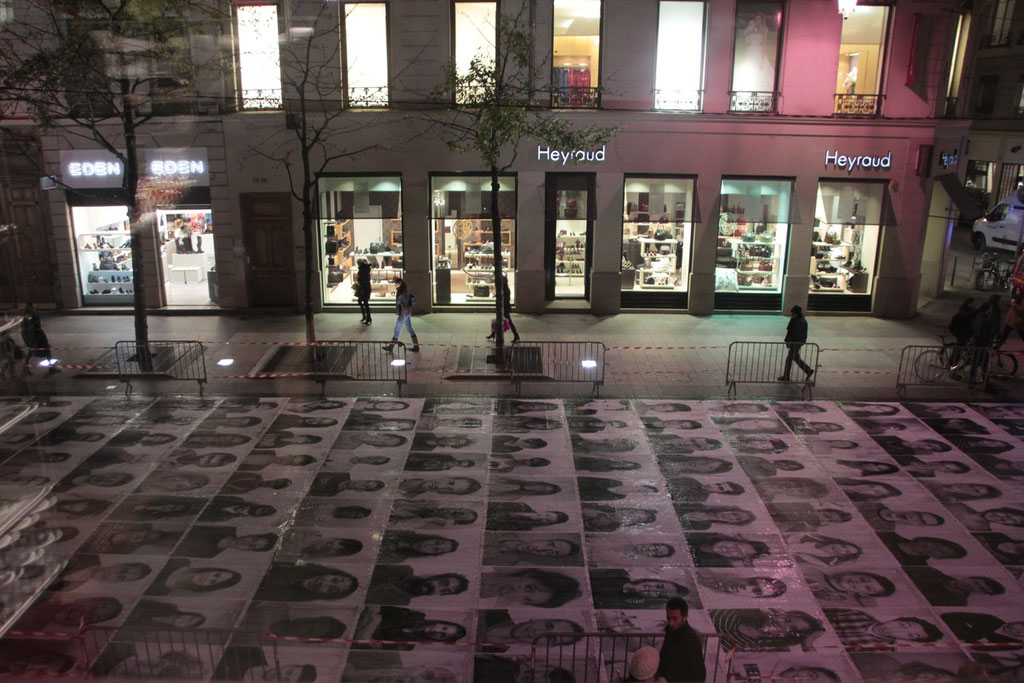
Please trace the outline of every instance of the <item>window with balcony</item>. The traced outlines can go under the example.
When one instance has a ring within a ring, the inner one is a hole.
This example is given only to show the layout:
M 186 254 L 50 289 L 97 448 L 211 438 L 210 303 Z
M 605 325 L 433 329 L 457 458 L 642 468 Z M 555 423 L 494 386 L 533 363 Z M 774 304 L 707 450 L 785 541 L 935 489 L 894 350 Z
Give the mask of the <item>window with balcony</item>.
M 470 74 L 473 61 L 477 59 L 486 64 L 492 65 L 496 58 L 497 32 L 497 2 L 455 2 L 453 6 L 453 58 L 457 75 L 461 78 Z M 456 96 L 457 102 L 466 102 L 472 98 L 472 92 L 457 92 Z
M 736 8 L 735 34 L 733 60 L 732 89 L 730 93 L 730 112 L 770 112 L 775 110 L 777 74 L 783 8 L 781 0 L 738 0 Z
M 389 101 L 388 82 L 388 44 L 386 3 L 359 3 L 347 3 L 344 7 L 346 101 L 350 107 L 386 107 Z
M 245 109 L 279 109 L 282 105 L 282 95 L 277 6 L 273 4 L 261 5 L 241 5 L 236 7 L 238 58 L 241 106 Z
M 1010 43 L 1015 0 L 997 0 L 993 6 L 992 28 L 990 33 L 984 41 L 989 47 L 996 47 L 1005 46 Z
M 872 6 L 858 5 L 855 12 L 843 20 L 836 85 L 835 115 L 874 116 L 880 113 L 885 44 L 890 8 L 886 6 Z
M 599 83 L 601 16 L 602 7 L 601 0 L 553 0 L 552 105 L 557 107 L 594 108 L 599 105 Z
M 662 0 L 659 5 L 657 55 L 655 85 L 655 108 L 661 110 L 700 111 L 702 107 L 702 94 L 704 49 L 705 1 Z

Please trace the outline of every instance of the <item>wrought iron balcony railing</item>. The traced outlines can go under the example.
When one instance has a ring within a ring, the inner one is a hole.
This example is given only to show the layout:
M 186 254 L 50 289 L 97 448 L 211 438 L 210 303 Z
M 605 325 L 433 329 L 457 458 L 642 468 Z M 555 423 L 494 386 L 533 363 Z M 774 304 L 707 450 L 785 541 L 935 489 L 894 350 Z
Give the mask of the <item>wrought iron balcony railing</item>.
M 282 89 L 244 89 L 239 92 L 241 109 L 246 110 L 272 110 L 281 109 L 283 105 Z
M 561 108 L 598 108 L 600 103 L 600 95 L 599 88 L 567 86 L 569 87 L 554 87 L 552 90 L 552 107 Z
M 662 110 L 694 112 L 700 112 L 702 109 L 702 90 L 687 90 L 657 89 L 654 91 L 655 97 L 655 109 Z
M 835 105 L 834 114 L 842 116 L 875 116 L 879 115 L 883 96 L 876 94 L 835 94 Z
M 773 92 L 755 91 L 730 91 L 730 112 L 745 112 L 768 113 L 776 111 L 777 93 Z
M 389 90 L 388 86 L 377 86 L 373 87 L 348 87 L 347 92 L 348 107 L 356 108 L 374 108 L 387 107 L 389 103 Z

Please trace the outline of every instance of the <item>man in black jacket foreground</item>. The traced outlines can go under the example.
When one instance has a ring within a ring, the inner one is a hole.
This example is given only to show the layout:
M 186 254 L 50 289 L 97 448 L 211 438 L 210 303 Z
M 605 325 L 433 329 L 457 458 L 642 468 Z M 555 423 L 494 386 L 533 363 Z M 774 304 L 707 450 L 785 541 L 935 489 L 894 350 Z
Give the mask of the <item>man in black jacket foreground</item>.
M 778 381 L 790 381 L 790 373 L 791 367 L 794 362 L 806 373 L 808 380 L 815 371 L 799 357 L 799 350 L 807 342 L 808 325 L 800 306 L 794 305 L 791 310 L 792 317 L 787 327 L 786 334 L 784 341 L 787 345 L 788 351 L 783 376 L 777 377 Z
M 689 682 L 703 683 L 706 677 L 702 643 L 698 635 L 687 622 L 688 606 L 685 600 L 679 597 L 673 597 L 666 603 L 666 633 L 660 652 L 660 665 L 657 673 L 670 683 Z

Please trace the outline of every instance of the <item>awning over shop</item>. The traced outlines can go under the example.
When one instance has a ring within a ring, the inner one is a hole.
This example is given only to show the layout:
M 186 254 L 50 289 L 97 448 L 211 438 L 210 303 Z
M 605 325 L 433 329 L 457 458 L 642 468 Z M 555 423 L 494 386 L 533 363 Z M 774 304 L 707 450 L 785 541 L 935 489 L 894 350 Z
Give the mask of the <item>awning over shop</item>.
M 942 174 L 935 178 L 941 184 L 959 211 L 962 219 L 972 221 L 982 217 L 985 213 L 984 208 L 978 205 L 955 174 Z

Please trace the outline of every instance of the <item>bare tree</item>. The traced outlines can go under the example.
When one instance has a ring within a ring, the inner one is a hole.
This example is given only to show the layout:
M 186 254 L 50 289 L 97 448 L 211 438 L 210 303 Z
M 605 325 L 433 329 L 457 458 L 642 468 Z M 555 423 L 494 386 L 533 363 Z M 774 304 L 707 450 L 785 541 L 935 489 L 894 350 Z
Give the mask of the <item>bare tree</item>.
M 431 116 L 432 121 L 439 124 L 451 149 L 476 155 L 489 170 L 491 181 L 490 201 L 492 239 L 494 250 L 496 362 L 503 365 L 504 330 L 503 325 L 504 312 L 509 303 L 503 299 L 501 246 L 501 219 L 499 209 L 499 175 L 513 166 L 520 143 L 526 139 L 535 139 L 558 149 L 589 149 L 606 143 L 615 129 L 572 125 L 549 110 L 535 106 L 538 96 L 551 91 L 542 85 L 537 71 L 532 64 L 533 37 L 525 6 L 518 14 L 498 16 L 496 57 L 476 55 L 465 72 L 460 72 L 453 60 L 446 68 L 443 81 L 435 91 L 437 99 L 454 102 L 454 106 Z
M 45 133 L 83 138 L 114 156 L 123 167 L 119 199 L 127 206 L 130 223 L 136 341 L 143 345 L 149 341 L 142 246 L 144 236 L 152 235 L 154 219 L 151 209 L 185 190 L 181 183 L 165 183 L 139 178 L 140 140 L 146 125 L 167 108 L 168 101 L 194 96 L 201 60 L 211 56 L 210 48 L 220 31 L 220 18 L 212 14 L 208 3 L 179 0 L 161 3 L 150 0 L 27 0 L 17 3 L 17 20 L 0 23 L 0 104 L 5 118 L 30 115 Z M 213 60 L 220 61 L 214 46 Z M 203 37 L 212 39 L 203 46 Z

